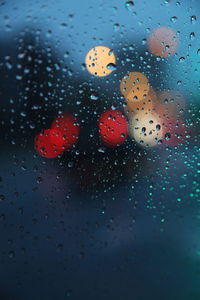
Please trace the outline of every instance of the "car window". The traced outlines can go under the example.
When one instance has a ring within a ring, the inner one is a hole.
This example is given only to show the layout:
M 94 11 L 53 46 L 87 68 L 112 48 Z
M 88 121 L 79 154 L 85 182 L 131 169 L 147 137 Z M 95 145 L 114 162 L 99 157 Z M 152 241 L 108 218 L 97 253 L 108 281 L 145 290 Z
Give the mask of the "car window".
M 200 45 L 199 30 L 200 4 L 198 0 L 185 1 L 163 0 L 106 1 L 102 0 L 73 1 L 59 0 L 5 0 L 0 2 L 0 69 L 1 73 L 0 90 L 1 161 L 0 166 L 0 268 L 1 272 L 0 289 L 0 300 L 74 299 L 165 300 L 200 300 L 199 278 L 200 247 L 199 238 L 199 204 L 200 198 L 199 174 L 200 158 L 199 154 L 200 66 Z

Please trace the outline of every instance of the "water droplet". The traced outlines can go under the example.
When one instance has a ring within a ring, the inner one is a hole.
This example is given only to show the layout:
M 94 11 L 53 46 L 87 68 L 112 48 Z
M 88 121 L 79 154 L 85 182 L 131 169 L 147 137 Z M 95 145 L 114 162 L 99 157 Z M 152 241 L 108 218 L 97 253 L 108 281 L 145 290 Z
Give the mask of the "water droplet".
M 161 128 L 160 124 L 157 124 L 156 126 L 156 130 L 159 131 Z
M 170 133 L 166 133 L 165 136 L 165 140 L 169 141 L 171 137 Z
M 181 63 L 185 61 L 185 57 L 180 57 L 179 60 L 180 64 Z
M 108 70 L 115 71 L 116 69 L 116 65 L 113 63 L 109 63 L 106 67 Z
M 5 200 L 5 196 L 1 194 L 0 197 L 0 201 L 1 201 Z
M 142 42 L 143 46 L 144 45 L 147 43 L 147 39 L 143 39 Z
M 117 22 L 116 25 L 115 23 L 113 27 L 116 32 L 119 31 L 120 27 L 120 26 Z
M 133 11 L 134 7 L 134 2 L 132 1 L 128 1 L 125 3 L 125 7 L 130 11 Z
M 73 162 L 69 162 L 68 165 L 69 168 L 73 167 L 74 163 Z
M 178 18 L 175 16 L 173 16 L 173 18 L 172 16 L 170 20 L 174 23 L 176 23 L 176 22 Z
M 194 16 L 191 16 L 191 23 L 194 24 L 195 24 L 197 19 L 196 16 L 192 15 Z
M 14 258 L 15 256 L 15 252 L 14 251 L 10 251 L 8 255 L 9 255 L 9 258 Z
M 190 34 L 190 38 L 192 41 L 195 37 L 195 34 L 196 33 L 192 32 Z
M 23 117 L 26 117 L 27 116 L 26 112 L 23 111 L 19 114 Z
M 93 93 L 90 95 L 90 99 L 92 100 L 96 100 L 95 101 L 99 99 L 97 98 L 99 98 L 97 94 Z
M 105 153 L 105 148 L 101 147 L 98 149 L 98 152 L 103 153 Z
M 42 182 L 42 177 L 37 177 L 37 180 L 36 180 L 38 184 Z

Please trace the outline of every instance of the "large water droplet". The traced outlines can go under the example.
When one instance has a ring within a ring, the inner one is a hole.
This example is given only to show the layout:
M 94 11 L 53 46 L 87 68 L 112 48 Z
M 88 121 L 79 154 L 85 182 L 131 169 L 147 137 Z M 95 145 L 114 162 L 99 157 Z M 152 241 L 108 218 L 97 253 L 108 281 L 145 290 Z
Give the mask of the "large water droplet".
M 108 70 L 115 71 L 116 69 L 116 65 L 113 63 L 109 63 L 106 67 Z
M 133 11 L 134 7 L 134 2 L 132 1 L 128 1 L 125 3 L 125 7 L 130 11 Z

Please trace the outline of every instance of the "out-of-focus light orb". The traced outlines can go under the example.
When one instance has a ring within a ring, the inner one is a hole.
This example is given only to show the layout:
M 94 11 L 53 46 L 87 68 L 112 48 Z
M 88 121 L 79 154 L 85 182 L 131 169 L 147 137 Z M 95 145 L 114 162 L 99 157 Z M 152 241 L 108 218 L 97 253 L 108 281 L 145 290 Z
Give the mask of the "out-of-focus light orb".
M 116 59 L 113 51 L 110 49 L 106 47 L 102 46 L 98 46 L 93 48 L 87 53 L 85 60 L 86 67 L 89 73 L 90 73 L 95 76 L 99 77 L 103 77 L 108 75 L 113 72 L 116 68 Z
M 65 151 L 69 149 L 77 142 L 79 135 L 80 131 L 80 127 L 75 117 L 72 115 L 68 113 L 64 113 L 66 114 L 59 115 L 53 122 L 51 128 L 58 130 L 62 135 L 64 138 L 65 142 L 64 149 Z
M 174 55 L 178 47 L 179 41 L 179 39 L 175 32 L 170 28 L 165 27 L 161 27 L 161 28 L 156 29 L 151 35 L 148 40 L 148 47 L 150 52 L 155 56 L 166 58 L 171 56 Z
M 166 117 L 175 118 L 183 114 L 185 110 L 186 104 L 184 97 L 177 91 L 159 91 L 158 93 L 157 91 L 158 99 L 157 105 L 155 108 L 156 111 L 162 116 Z
M 152 147 L 160 145 L 161 142 L 163 138 L 163 125 L 161 119 L 155 113 L 145 112 L 140 112 L 136 114 L 129 120 L 129 133 L 132 138 L 139 144 L 144 147 Z
M 165 125 L 163 129 L 164 134 L 163 145 L 172 146 L 174 147 L 180 145 L 180 144 L 184 144 L 189 136 L 189 132 L 188 128 L 181 119 L 178 119 L 172 118 L 168 120 L 163 121 L 165 122 Z
M 122 113 L 121 111 L 117 110 L 111 110 L 111 109 L 102 113 L 102 114 L 99 119 L 99 131 L 101 139 L 104 145 L 108 146 L 109 147 L 116 147 L 124 143 L 127 138 L 128 134 L 128 123 L 126 118 Z
M 120 83 L 120 90 L 122 94 L 125 98 L 127 102 L 127 105 L 130 101 L 130 106 L 132 102 L 133 103 L 145 100 L 146 97 L 149 91 L 149 84 L 148 80 L 145 75 L 139 72 L 131 72 L 122 78 L 122 79 Z
M 48 129 L 39 133 L 36 137 L 34 142 L 35 144 L 35 148 L 39 155 L 46 158 L 55 158 L 64 151 L 65 140 L 61 132 L 55 129 Z
M 150 87 L 148 93 L 143 100 L 139 101 L 126 101 L 127 105 L 124 109 L 129 119 L 133 114 L 140 112 L 140 111 L 151 112 L 157 104 L 158 100 L 157 99 L 157 95 L 155 91 Z

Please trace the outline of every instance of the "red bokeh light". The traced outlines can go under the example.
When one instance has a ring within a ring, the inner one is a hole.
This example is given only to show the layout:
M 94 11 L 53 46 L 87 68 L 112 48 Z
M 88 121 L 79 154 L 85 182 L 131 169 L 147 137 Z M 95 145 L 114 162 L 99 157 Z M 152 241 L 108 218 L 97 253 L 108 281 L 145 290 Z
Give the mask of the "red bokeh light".
M 123 114 L 118 110 L 111 110 L 111 109 L 106 111 L 100 116 L 99 123 L 99 130 L 102 142 L 107 146 L 110 147 L 115 147 L 120 145 L 124 143 L 124 142 L 127 138 L 128 134 L 128 124 L 127 120 Z
M 61 132 L 55 129 L 48 129 L 41 132 L 36 136 L 35 141 L 35 148 L 38 153 L 39 154 L 44 157 L 47 158 L 55 158 L 64 151 L 65 141 Z
M 164 145 L 173 146 L 177 146 L 186 142 L 187 137 L 188 133 L 188 129 L 181 119 L 174 119 L 176 118 L 163 122 L 165 123 L 164 132 L 164 136 L 163 143 Z
M 74 117 L 70 114 L 66 113 L 66 114 L 59 115 L 53 122 L 51 128 L 55 129 L 61 132 L 65 140 L 65 142 L 64 151 L 70 149 L 77 141 L 79 136 L 80 130 L 79 124 L 77 122 L 76 118 Z

